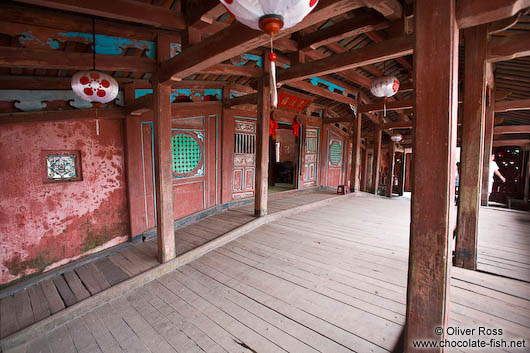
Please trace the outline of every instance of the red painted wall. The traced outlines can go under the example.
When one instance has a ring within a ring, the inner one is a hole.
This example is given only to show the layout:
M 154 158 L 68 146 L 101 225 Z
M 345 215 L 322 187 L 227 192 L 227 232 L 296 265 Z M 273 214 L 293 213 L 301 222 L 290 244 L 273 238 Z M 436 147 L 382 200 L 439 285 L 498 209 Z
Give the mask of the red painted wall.
M 124 152 L 121 121 L 110 121 L 100 120 L 100 135 L 96 136 L 95 121 L 58 122 L 4 125 L 0 130 L 0 179 L 2 183 L 2 194 L 0 204 L 0 284 L 4 284 L 26 275 L 53 268 L 85 255 L 127 240 L 129 233 L 127 199 L 124 176 Z M 81 151 L 82 181 L 54 183 L 42 183 L 45 173 L 41 150 L 77 150 Z

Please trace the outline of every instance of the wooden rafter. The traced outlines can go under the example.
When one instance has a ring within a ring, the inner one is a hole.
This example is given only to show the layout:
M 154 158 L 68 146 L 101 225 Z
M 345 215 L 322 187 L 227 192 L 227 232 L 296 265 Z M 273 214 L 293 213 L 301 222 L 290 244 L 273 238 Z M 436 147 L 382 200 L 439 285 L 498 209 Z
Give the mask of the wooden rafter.
M 413 108 L 414 104 L 414 100 L 402 100 L 400 101 L 386 102 L 386 110 L 393 110 L 408 109 Z M 364 104 L 358 107 L 358 112 L 360 113 L 375 112 L 379 112 L 384 110 L 384 105 L 382 101 L 378 103 L 368 104 Z
M 72 109 L 55 111 L 20 112 L 0 114 L 0 124 L 25 123 L 45 122 L 54 121 L 72 121 L 77 120 L 106 119 L 124 119 L 126 115 L 124 108 L 102 108 L 100 109 L 78 109 L 76 110 Z
M 521 10 L 530 6 L 530 0 L 497 0 L 493 1 L 477 0 L 459 0 L 456 4 L 456 18 L 459 28 L 461 29 L 487 23 L 510 17 L 514 15 Z
M 526 33 L 521 35 L 506 37 L 508 38 L 495 38 L 491 40 L 488 45 L 488 61 L 491 62 L 505 61 L 520 57 L 526 56 L 530 56 L 530 36 Z
M 336 55 L 304 64 L 283 71 L 278 74 L 278 81 L 284 83 L 301 80 L 305 78 L 346 70 L 371 64 L 403 56 L 412 54 L 413 50 L 413 37 L 403 37 L 388 40 L 380 43 L 371 45 L 355 50 Z
M 113 19 L 142 24 L 174 30 L 180 30 L 185 29 L 185 18 L 180 14 L 162 7 L 152 5 L 137 1 L 125 0 L 93 0 L 89 1 L 73 0 L 16 0 L 17 2 L 42 6 L 54 9 L 75 12 Z
M 515 125 L 511 126 L 498 126 L 494 127 L 494 135 L 508 134 L 529 133 L 530 133 L 530 125 Z
M 530 110 L 530 99 L 523 99 L 521 100 L 504 101 L 496 102 L 495 105 L 495 113 L 504 112 L 515 110 Z
M 269 36 L 260 31 L 254 30 L 238 22 L 235 22 L 226 28 L 194 45 L 185 50 L 179 55 L 161 64 L 159 76 L 159 81 L 177 80 L 181 79 L 201 70 L 207 68 L 250 50 L 265 44 L 270 41 Z M 282 32 L 277 36 L 280 38 L 285 36 L 323 20 L 362 6 L 361 2 L 350 0 L 341 0 L 337 1 L 328 0 L 319 2 L 318 7 L 307 16 L 297 25 Z

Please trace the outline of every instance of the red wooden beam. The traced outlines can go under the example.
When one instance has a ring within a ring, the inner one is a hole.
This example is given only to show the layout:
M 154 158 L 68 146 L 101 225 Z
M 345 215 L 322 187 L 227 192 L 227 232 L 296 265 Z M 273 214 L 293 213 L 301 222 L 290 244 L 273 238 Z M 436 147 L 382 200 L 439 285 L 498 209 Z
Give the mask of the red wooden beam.
M 126 111 L 122 108 L 100 108 L 98 109 L 72 109 L 56 111 L 17 112 L 0 114 L 0 125 L 5 124 L 33 123 L 38 122 L 69 121 L 99 119 L 126 119 Z
M 302 81 L 297 82 L 291 82 L 286 85 L 303 90 L 307 92 L 311 93 L 333 100 L 343 103 L 356 105 L 357 101 L 350 97 L 330 91 L 328 89 L 316 86 L 308 82 Z
M 515 125 L 511 126 L 498 126 L 494 127 L 494 135 L 509 134 L 526 133 L 530 133 L 530 125 Z
M 338 54 L 325 58 L 296 66 L 278 73 L 278 82 L 284 83 L 301 80 L 307 78 L 346 70 L 371 64 L 412 54 L 413 50 L 413 37 L 403 37 L 389 40 L 340 54 Z
M 502 101 L 495 102 L 495 113 L 511 111 L 518 110 L 530 110 L 530 99 L 524 99 L 520 100 Z
M 123 0 L 92 0 L 88 1 L 74 0 L 14 0 L 23 3 L 37 5 L 54 9 L 75 12 L 79 13 L 135 23 L 139 23 L 156 27 L 165 28 L 173 30 L 180 30 L 185 29 L 185 21 L 182 15 L 171 10 L 137 1 Z
M 512 140 L 494 140 L 493 142 L 493 146 L 496 147 L 515 146 L 521 146 L 519 147 L 526 146 L 530 146 L 530 139 L 514 139 Z
M 414 100 L 402 100 L 400 101 L 391 101 L 386 103 L 386 109 L 389 110 L 410 109 L 414 107 Z M 384 110 L 384 106 L 383 102 L 378 102 L 380 103 L 366 104 L 360 105 L 358 111 L 359 113 L 380 112 Z
M 161 69 L 159 75 L 160 82 L 171 80 L 178 80 L 209 67 L 270 42 L 270 37 L 261 31 L 254 30 L 236 21 L 228 27 L 190 47 L 177 56 L 161 64 Z M 323 0 L 318 3 L 317 7 L 309 14 L 297 25 L 283 31 L 277 35 L 277 39 L 281 38 L 319 22 L 362 6 L 360 2 L 348 0 Z
M 458 25 L 461 29 L 478 25 L 488 23 L 510 17 L 514 15 L 521 10 L 530 6 L 530 0 L 497 0 L 493 1 L 477 0 L 459 0 L 457 3 L 456 14 Z
M 395 159 L 396 145 L 394 142 L 390 142 L 389 149 L 389 154 L 388 167 L 387 165 L 388 171 L 388 175 L 386 189 L 386 196 L 390 198 L 392 197 L 393 181 L 394 174 L 395 168 Z
M 363 15 L 352 19 L 348 19 L 338 23 L 303 36 L 298 41 L 298 49 L 303 50 L 307 48 L 316 49 L 321 46 L 330 43 L 337 42 L 345 38 L 359 35 L 363 33 L 385 29 L 389 27 L 389 22 L 380 16 L 368 15 Z
M 530 54 L 530 35 L 526 34 L 512 36 L 504 38 L 495 38 L 491 39 L 488 48 L 488 62 L 494 62 L 505 61 L 520 57 L 529 56 Z
M 210 67 L 201 70 L 200 73 L 207 73 L 219 75 L 231 75 L 249 77 L 254 78 L 258 78 L 263 75 L 263 71 L 260 67 L 244 66 L 240 66 L 228 64 L 217 64 Z
M 19 68 L 30 68 L 77 70 L 89 70 L 93 69 L 93 54 L 89 53 L 66 52 L 57 50 L 50 50 L 28 49 L 13 47 L 0 47 L 0 67 Z M 155 68 L 155 61 L 146 57 L 127 56 L 97 55 L 96 56 L 96 69 L 103 71 L 150 72 L 153 72 Z
M 352 192 L 356 192 L 360 191 L 360 177 L 361 155 L 361 137 L 362 119 L 360 114 L 353 121 L 353 127 L 352 150 L 352 162 L 350 176 L 350 189 Z
M 414 340 L 425 340 L 440 341 L 446 338 L 445 334 L 448 323 L 448 303 L 450 244 L 453 230 L 450 225 L 451 215 L 451 206 L 454 201 L 454 184 L 457 118 L 458 48 L 458 31 L 455 15 L 455 0 L 415 1 L 415 46 L 414 59 L 415 109 L 414 130 L 413 189 L 411 204 L 411 222 L 407 295 L 406 333 L 403 352 L 426 352 L 425 348 L 418 348 L 413 345 Z M 444 348 L 432 348 L 428 352 L 443 352 Z M 440 326 L 442 334 L 434 330 Z
M 462 126 L 461 141 L 461 150 L 459 180 L 459 199 L 457 223 L 457 233 L 454 265 L 460 267 L 472 270 L 476 270 L 479 209 L 480 203 L 480 189 L 482 177 L 483 149 L 484 145 L 486 68 L 487 45 L 488 39 L 487 24 L 464 29 L 465 50 L 464 89 L 463 113 L 461 120 Z

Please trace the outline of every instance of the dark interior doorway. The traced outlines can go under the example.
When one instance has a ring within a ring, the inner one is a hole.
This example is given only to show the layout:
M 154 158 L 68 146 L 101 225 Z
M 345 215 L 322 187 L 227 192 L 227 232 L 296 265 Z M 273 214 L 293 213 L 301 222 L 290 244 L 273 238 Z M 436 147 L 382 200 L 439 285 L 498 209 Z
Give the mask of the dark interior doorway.
M 279 123 L 279 126 L 270 142 L 270 149 L 269 168 L 272 172 L 269 177 L 269 193 L 280 192 L 298 188 L 297 172 L 299 155 L 299 138 L 293 132 L 292 125 L 285 123 Z

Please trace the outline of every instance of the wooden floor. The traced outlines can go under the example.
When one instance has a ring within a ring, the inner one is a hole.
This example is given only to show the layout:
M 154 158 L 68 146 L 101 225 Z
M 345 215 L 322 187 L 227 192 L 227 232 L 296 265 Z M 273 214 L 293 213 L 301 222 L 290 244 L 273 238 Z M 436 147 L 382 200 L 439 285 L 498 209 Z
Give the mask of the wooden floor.
M 138 243 L 110 256 L 101 258 L 71 270 L 59 274 L 51 279 L 44 280 L 14 294 L 0 299 L 0 338 L 4 338 L 11 334 L 104 290 L 133 276 L 152 268 L 158 265 L 156 238 L 147 241 Z M 241 208 L 231 209 L 216 215 L 210 216 L 195 223 L 175 231 L 177 246 L 177 254 L 181 255 L 242 225 L 254 219 L 253 204 Z M 309 192 L 295 194 L 288 197 L 279 196 L 270 200 L 269 205 L 269 214 L 286 209 L 337 196 L 330 192 Z
M 263 226 L 177 270 L 168 274 L 73 321 L 33 341 L 28 348 L 28 352 L 305 352 L 386 352 L 394 350 L 401 336 L 405 318 L 410 200 L 402 198 L 389 199 L 364 195 L 356 198 L 341 200 L 327 207 L 310 211 Z M 526 349 L 494 349 L 489 351 L 527 352 L 530 335 L 530 284 L 483 273 L 452 268 L 450 307 L 450 326 L 474 328 L 481 327 L 503 329 L 502 340 L 526 339 Z M 488 341 L 494 336 L 459 336 L 452 339 L 482 338 Z
M 522 280 L 530 282 L 530 213 L 521 211 L 517 211 L 488 207 L 484 207 L 480 209 L 479 218 L 479 226 L 477 266 L 478 270 Z

